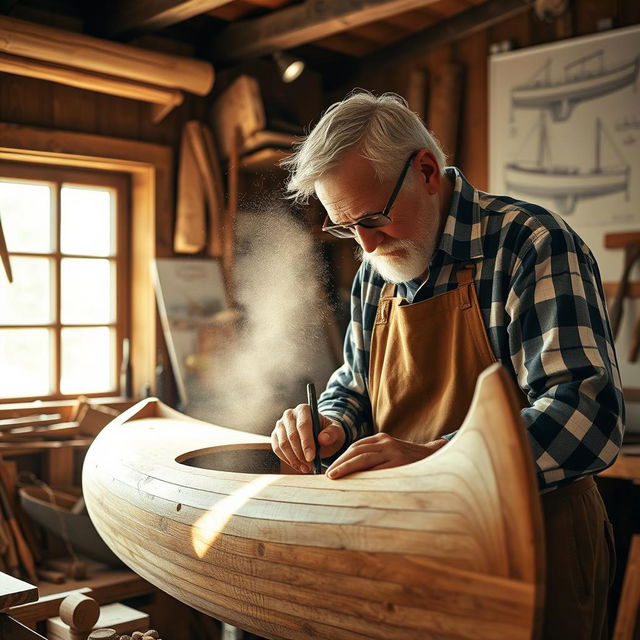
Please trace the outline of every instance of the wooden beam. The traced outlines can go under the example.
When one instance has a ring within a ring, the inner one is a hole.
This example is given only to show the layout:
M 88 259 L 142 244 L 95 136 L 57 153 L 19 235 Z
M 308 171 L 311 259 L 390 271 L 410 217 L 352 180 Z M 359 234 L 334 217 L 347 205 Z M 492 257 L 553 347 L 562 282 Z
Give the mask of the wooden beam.
M 232 0 L 120 0 L 111 4 L 106 20 L 106 34 L 112 37 L 136 30 L 143 30 L 148 31 L 161 29 L 215 9 L 230 2 Z
M 418 58 L 431 50 L 451 42 L 461 39 L 521 13 L 530 10 L 533 4 L 533 0 L 489 0 L 415 33 L 398 43 L 384 47 L 364 58 L 360 62 L 360 68 L 362 72 L 371 69 L 379 71 L 396 65 L 405 60 Z
M 312 42 L 353 28 L 434 3 L 435 0 L 307 0 L 302 3 L 270 14 L 260 18 L 235 23 L 216 36 L 211 47 L 214 60 L 221 61 L 265 55 L 281 49 L 287 49 Z
M 150 102 L 158 105 L 162 118 L 174 107 L 182 103 L 183 95 L 181 91 L 151 85 L 139 82 L 73 68 L 0 53 L 0 72 L 8 73 L 51 81 L 87 90 L 115 95 L 137 100 Z M 154 117 L 153 121 L 157 123 L 158 119 Z
M 109 41 L 4 16 L 0 16 L 0 52 L 13 56 L 33 59 L 52 64 L 56 64 L 172 89 L 181 89 L 200 95 L 206 95 L 213 85 L 214 73 L 212 65 L 200 60 L 146 50 L 141 48 Z

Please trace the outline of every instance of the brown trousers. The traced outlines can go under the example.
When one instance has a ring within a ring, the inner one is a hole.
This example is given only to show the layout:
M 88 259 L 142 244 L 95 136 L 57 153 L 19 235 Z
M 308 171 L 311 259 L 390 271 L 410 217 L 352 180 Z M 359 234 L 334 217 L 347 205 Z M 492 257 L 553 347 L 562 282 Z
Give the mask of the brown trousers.
M 615 555 L 612 529 L 601 496 L 592 477 L 588 477 L 573 484 L 541 496 L 543 509 L 547 555 L 547 571 L 544 620 L 541 640 L 604 640 L 608 639 L 607 622 L 607 597 L 615 570 Z

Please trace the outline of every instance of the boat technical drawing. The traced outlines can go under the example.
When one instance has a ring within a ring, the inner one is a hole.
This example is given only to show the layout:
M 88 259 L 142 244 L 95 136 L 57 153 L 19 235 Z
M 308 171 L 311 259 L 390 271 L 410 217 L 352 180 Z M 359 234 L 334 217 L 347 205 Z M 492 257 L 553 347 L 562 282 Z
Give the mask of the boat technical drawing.
M 551 58 L 535 73 L 527 83 L 515 87 L 511 93 L 512 107 L 517 108 L 542 109 L 548 110 L 553 120 L 557 122 L 567 120 L 574 109 L 579 103 L 606 95 L 624 88 L 636 82 L 640 66 L 640 56 L 622 65 L 607 70 L 604 66 L 604 51 L 600 50 L 568 63 L 564 68 L 564 79 L 557 81 L 551 80 Z M 598 67 L 593 68 L 594 61 Z
M 593 169 L 586 171 L 577 166 L 553 164 L 544 113 L 540 113 L 540 132 L 537 157 L 536 161 L 507 163 L 504 176 L 506 186 L 512 191 L 536 198 L 553 199 L 557 213 L 567 215 L 573 213 L 577 202 L 582 199 L 597 197 L 619 192 L 625 192 L 627 199 L 630 180 L 630 168 L 599 118 L 596 119 L 596 130 L 595 159 Z M 620 164 L 602 166 L 602 143 L 605 139 L 619 159 Z

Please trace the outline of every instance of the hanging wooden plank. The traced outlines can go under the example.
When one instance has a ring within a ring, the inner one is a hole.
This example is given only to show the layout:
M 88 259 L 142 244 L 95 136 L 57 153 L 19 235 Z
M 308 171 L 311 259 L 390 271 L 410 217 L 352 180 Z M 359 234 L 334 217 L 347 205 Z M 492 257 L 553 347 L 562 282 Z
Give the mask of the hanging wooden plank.
M 180 89 L 200 95 L 206 95 L 213 85 L 214 73 L 212 65 L 204 61 L 147 50 L 12 18 L 0 15 L 0 51 L 8 54 L 103 74 L 111 76 L 174 89 Z
M 212 43 L 211 49 L 214 60 L 223 61 L 265 55 L 281 49 L 286 49 L 315 41 L 358 26 L 385 19 L 390 16 L 430 4 L 437 0 L 360 0 L 355 3 L 351 0 L 334 0 L 330 2 L 323 0 L 307 0 L 300 4 L 274 12 L 266 16 L 233 24 L 216 36 Z
M 50 64 L 26 58 L 0 53 L 0 71 L 59 83 L 78 88 L 154 103 L 161 105 L 163 116 L 174 107 L 182 103 L 183 95 L 181 91 L 129 80 L 94 72 L 90 72 L 55 64 Z
M 217 8 L 230 2 L 232 0 L 120 0 L 108 4 L 108 13 L 105 18 L 106 26 L 105 33 L 112 37 L 138 29 L 151 30 L 159 30 Z

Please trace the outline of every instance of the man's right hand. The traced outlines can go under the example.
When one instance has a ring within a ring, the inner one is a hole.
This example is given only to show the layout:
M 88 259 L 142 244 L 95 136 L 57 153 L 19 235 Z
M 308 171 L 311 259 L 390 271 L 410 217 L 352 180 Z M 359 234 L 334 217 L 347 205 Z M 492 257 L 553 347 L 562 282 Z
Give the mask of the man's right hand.
M 279 458 L 295 469 L 303 473 L 311 472 L 315 455 L 312 422 L 309 404 L 301 404 L 293 409 L 288 409 L 277 422 L 271 436 L 271 444 L 273 450 Z M 332 456 L 343 446 L 345 439 L 344 429 L 340 424 L 324 415 L 319 414 L 321 430 L 318 439 L 320 447 L 320 456 L 324 458 Z

